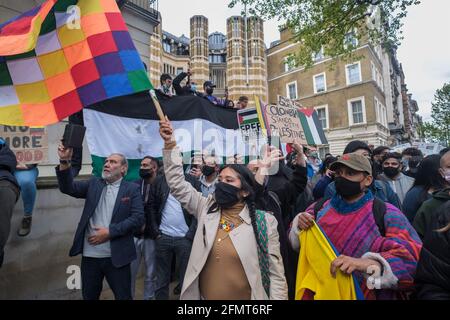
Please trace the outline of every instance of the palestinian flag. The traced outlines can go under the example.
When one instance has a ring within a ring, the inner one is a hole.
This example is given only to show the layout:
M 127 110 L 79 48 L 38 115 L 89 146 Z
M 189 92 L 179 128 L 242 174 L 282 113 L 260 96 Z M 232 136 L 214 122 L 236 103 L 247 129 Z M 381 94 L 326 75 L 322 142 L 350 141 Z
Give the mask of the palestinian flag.
M 148 92 L 141 92 L 133 95 L 115 98 L 98 103 L 83 110 L 84 124 L 87 128 L 86 137 L 92 158 L 94 175 L 100 176 L 105 158 L 112 153 L 122 153 L 127 157 L 130 167 L 126 178 L 130 180 L 137 179 L 140 163 L 144 156 L 162 157 L 163 141 L 159 134 L 159 121 L 154 104 Z M 237 154 L 244 156 L 249 156 L 248 146 L 243 142 L 237 119 L 236 109 L 229 109 L 213 105 L 208 100 L 193 96 L 177 96 L 170 99 L 159 99 L 162 108 L 174 127 L 177 144 L 183 153 L 185 164 L 190 163 L 191 156 L 195 152 L 214 154 L 218 159 L 223 161 Z
M 244 124 L 253 124 L 251 123 L 259 122 L 258 115 L 256 109 L 250 109 L 250 110 L 239 113 L 239 121 L 241 125 Z
M 303 108 L 298 110 L 298 115 L 300 119 L 308 145 L 321 145 L 328 144 L 325 134 L 317 113 L 314 109 L 309 109 Z

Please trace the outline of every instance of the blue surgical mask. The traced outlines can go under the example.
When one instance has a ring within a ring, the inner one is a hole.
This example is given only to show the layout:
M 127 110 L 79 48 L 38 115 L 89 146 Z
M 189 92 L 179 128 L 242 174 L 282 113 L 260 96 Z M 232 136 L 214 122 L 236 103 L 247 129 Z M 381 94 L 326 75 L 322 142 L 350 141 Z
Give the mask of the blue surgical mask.
M 195 92 L 196 90 L 197 92 L 197 86 L 195 84 L 191 84 L 191 91 Z

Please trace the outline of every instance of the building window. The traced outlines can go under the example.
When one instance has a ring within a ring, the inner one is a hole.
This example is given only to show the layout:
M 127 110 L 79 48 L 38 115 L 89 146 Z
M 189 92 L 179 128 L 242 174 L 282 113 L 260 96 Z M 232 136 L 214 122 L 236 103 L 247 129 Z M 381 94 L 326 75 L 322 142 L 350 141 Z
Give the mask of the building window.
M 348 100 L 348 106 L 349 124 L 352 125 L 367 123 L 366 122 L 365 106 L 364 97 L 360 97 L 354 99 Z
M 375 96 L 374 98 L 374 102 L 376 114 L 377 123 L 378 122 L 387 128 L 388 127 L 387 120 L 386 108 Z
M 323 159 L 325 159 L 325 155 L 331 152 L 330 151 L 329 145 L 325 145 L 318 148 L 320 158 Z
M 383 77 L 381 73 L 372 61 L 371 64 L 372 74 L 372 78 L 376 83 L 383 93 L 384 92 L 384 88 Z
M 235 40 L 233 43 L 233 56 L 238 56 L 242 55 L 240 53 L 240 44 L 239 40 Z
M 182 67 L 178 67 L 176 73 L 176 75 L 178 75 L 183 72 L 183 68 Z
M 236 21 L 233 21 L 232 26 L 232 37 L 240 37 L 240 28 L 238 20 L 234 20 Z
M 315 61 L 316 62 L 324 59 L 324 53 L 323 46 L 320 50 L 312 55 L 313 61 Z
M 344 44 L 345 48 L 348 48 L 346 47 L 351 46 L 351 48 L 356 48 L 358 45 L 358 40 L 356 36 L 356 32 L 352 31 L 353 32 L 350 32 L 345 35 Z
M 259 56 L 259 51 L 258 40 L 254 40 L 252 43 L 252 56 L 256 56 L 255 57 Z
M 320 106 L 313 108 L 316 110 L 318 117 L 318 118 L 321 123 L 323 129 L 327 129 L 329 128 L 328 123 L 328 106 L 326 105 L 322 106 Z
M 294 63 L 293 61 L 289 61 L 289 57 L 285 57 L 284 60 L 284 71 L 287 72 L 288 72 L 294 69 Z
M 169 43 L 165 42 L 163 42 L 163 50 L 167 53 L 171 53 L 171 47 Z
M 288 83 L 286 86 L 286 94 L 289 99 L 293 99 L 294 100 L 298 98 L 297 93 L 297 83 L 295 80 L 294 82 Z
M 314 93 L 319 93 L 324 92 L 327 90 L 326 85 L 326 74 L 324 73 L 316 75 L 313 77 L 314 87 Z
M 346 75 L 347 85 L 349 85 L 357 83 L 362 81 L 361 71 L 360 62 L 357 62 L 357 63 L 346 65 Z

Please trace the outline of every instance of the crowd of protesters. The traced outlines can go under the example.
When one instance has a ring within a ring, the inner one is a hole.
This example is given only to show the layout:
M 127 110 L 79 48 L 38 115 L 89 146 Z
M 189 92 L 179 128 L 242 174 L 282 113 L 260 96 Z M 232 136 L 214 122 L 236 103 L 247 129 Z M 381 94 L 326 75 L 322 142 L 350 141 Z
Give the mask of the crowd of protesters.
M 242 165 L 236 156 L 225 164 L 213 155 L 195 155 L 187 168 L 174 139 L 171 123 L 167 119 L 160 122 L 160 134 L 164 142 L 162 161 L 149 155 L 141 159 L 140 180 L 133 183 L 123 180 L 128 170 L 128 160 L 120 153 L 112 154 L 106 159 L 101 177 L 93 177 L 87 181 L 73 180 L 79 170 L 72 169 L 73 149 L 59 145 L 60 164 L 56 169 L 60 191 L 68 195 L 86 200 L 70 256 L 81 254 L 82 290 L 84 299 L 99 299 L 105 277 L 117 299 L 134 299 L 137 281 L 144 281 L 144 299 L 167 299 L 176 294 L 182 299 L 256 299 L 315 299 L 337 275 L 352 275 L 357 288 L 365 299 L 450 299 L 450 149 L 443 149 L 440 154 L 424 156 L 417 148 L 409 148 L 398 154 L 385 145 L 374 148 L 362 141 L 350 141 L 341 155 L 326 154 L 323 160 L 313 148 L 292 144 L 293 151 L 285 156 L 275 146 L 264 146 L 260 159 Z M 23 224 L 19 234 L 26 235 L 30 228 L 35 189 L 29 190 L 22 181 L 35 181 L 38 173 L 35 166 L 20 167 L 6 144 L 0 140 L 0 199 L 6 214 L 2 215 L 0 246 L 0 264 L 3 257 L 3 248 L 9 233 L 9 219 L 22 189 L 28 226 Z M 332 245 L 337 257 L 325 262 L 313 259 L 307 261 L 315 270 L 309 281 L 317 281 L 316 290 L 298 290 L 298 270 L 303 270 L 299 256 L 303 246 L 308 246 L 301 234 L 318 227 Z M 204 93 L 199 93 L 194 82 L 181 86 L 182 79 L 191 75 L 189 71 L 172 80 L 168 75 L 161 76 L 160 94 L 170 97 L 174 95 L 197 95 L 221 107 L 230 107 L 231 101 L 213 96 L 214 85 L 210 80 L 203 84 Z M 375 286 L 368 284 L 374 268 L 380 271 Z M 243 95 L 236 104 L 236 108 L 247 108 L 248 98 Z M 171 282 L 177 284 L 173 292 L 169 290 Z M 143 278 L 138 277 L 143 266 Z

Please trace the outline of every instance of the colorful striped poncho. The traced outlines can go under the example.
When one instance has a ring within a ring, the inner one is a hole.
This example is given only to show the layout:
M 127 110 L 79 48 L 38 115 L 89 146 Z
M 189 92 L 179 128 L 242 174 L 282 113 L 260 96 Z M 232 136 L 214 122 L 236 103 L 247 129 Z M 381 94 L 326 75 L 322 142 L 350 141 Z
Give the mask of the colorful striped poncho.
M 400 297 L 402 293 L 412 290 L 413 286 L 414 276 L 422 245 L 420 238 L 401 211 L 386 202 L 385 225 L 385 237 L 381 236 L 372 212 L 373 196 L 370 190 L 364 197 L 355 203 L 351 204 L 346 203 L 340 196 L 336 195 L 324 204 L 323 208 L 317 214 L 316 221 L 336 249 L 340 254 L 360 259 L 365 253 L 375 253 L 380 255 L 387 263 L 398 281 L 396 290 L 390 289 L 371 290 L 367 287 L 365 277 L 359 271 L 354 273 L 366 299 L 395 299 Z M 314 204 L 307 209 L 308 213 L 314 215 Z

